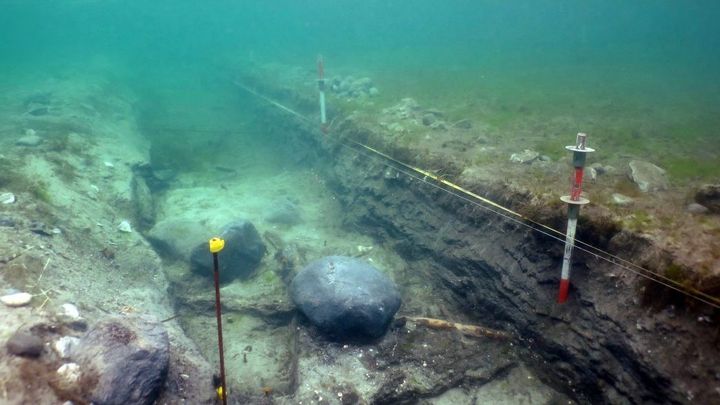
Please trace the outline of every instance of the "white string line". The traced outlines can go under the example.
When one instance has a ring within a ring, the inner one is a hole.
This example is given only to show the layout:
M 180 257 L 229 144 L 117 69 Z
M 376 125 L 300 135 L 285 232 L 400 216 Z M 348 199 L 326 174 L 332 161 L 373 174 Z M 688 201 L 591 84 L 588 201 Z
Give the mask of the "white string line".
M 577 241 L 595 250 L 600 253 L 594 252 L 580 246 L 575 246 L 576 249 L 588 253 L 613 265 L 650 280 L 681 293 L 682 294 L 716 308 L 720 309 L 720 305 L 677 286 L 664 282 L 645 273 L 664 278 L 659 274 L 630 262 L 635 267 L 641 269 L 641 272 L 617 262 L 612 259 L 616 259 L 627 262 L 627 261 L 588 243 Z M 559 242 L 565 243 L 564 239 L 541 229 L 535 227 L 522 220 L 492 209 L 474 200 L 467 196 L 440 186 L 434 182 L 430 182 L 413 173 L 389 164 L 383 159 L 381 163 L 410 177 L 428 185 L 448 193 L 460 199 L 493 213 L 506 219 L 547 236 Z M 375 160 L 380 161 L 378 157 L 368 153 L 365 153 L 342 142 L 340 145 L 352 150 L 364 156 Z M 711 300 L 716 298 L 710 296 Z M 669 280 L 673 283 L 677 282 Z
M 720 304 L 716 302 L 718 298 L 699 291 L 691 292 L 684 288 L 678 287 L 679 283 L 665 276 L 610 253 L 581 240 L 576 239 L 574 247 L 581 251 L 585 252 L 630 272 L 667 287 L 720 310 Z M 565 242 L 563 233 L 548 226 L 529 219 L 518 219 L 494 210 L 465 195 L 452 191 L 398 168 L 387 163 L 387 159 L 382 159 L 381 164 L 399 171 L 404 174 L 443 191 L 481 208 L 561 242 Z M 312 122 L 312 120 L 293 110 L 239 83 L 234 83 L 252 94 L 306 122 Z M 379 160 L 378 156 L 366 154 L 348 145 L 340 139 L 340 145 L 372 159 Z M 530 225 L 528 222 L 549 230 L 563 237 L 562 238 Z M 396 160 L 400 164 L 408 167 L 410 166 Z M 627 265 L 620 264 L 627 263 Z

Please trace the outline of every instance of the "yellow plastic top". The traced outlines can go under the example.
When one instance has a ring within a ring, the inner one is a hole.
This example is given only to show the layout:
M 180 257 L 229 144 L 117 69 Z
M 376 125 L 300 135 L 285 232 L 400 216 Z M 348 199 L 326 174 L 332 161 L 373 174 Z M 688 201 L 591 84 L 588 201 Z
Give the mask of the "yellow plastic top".
M 224 240 L 218 237 L 213 237 L 213 238 L 209 240 L 209 248 L 211 253 L 217 253 L 221 251 L 224 248 L 225 242 Z

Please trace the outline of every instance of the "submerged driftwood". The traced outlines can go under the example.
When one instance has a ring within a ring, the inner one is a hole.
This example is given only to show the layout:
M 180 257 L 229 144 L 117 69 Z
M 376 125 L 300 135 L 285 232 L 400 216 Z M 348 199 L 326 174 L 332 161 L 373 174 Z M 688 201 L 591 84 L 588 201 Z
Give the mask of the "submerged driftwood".
M 417 325 L 421 325 L 429 328 L 443 330 L 455 330 L 465 335 L 476 337 L 487 337 L 495 339 L 510 339 L 513 337 L 510 333 L 496 330 L 476 325 L 472 325 L 453 322 L 438 319 L 421 317 L 402 317 L 401 320 L 413 322 Z

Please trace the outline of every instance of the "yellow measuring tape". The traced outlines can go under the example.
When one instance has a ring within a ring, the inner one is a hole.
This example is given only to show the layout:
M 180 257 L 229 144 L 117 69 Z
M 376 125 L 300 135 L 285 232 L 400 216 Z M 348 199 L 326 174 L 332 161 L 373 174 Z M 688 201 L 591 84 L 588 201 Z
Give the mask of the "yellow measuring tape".
M 541 223 L 535 221 L 517 212 L 479 195 L 456 184 L 446 180 L 435 174 L 423 169 L 411 165 L 397 160 L 391 156 L 357 141 L 349 140 L 354 144 L 397 164 L 411 170 L 459 192 L 478 200 L 488 205 L 496 208 L 554 233 L 564 236 L 562 232 Z

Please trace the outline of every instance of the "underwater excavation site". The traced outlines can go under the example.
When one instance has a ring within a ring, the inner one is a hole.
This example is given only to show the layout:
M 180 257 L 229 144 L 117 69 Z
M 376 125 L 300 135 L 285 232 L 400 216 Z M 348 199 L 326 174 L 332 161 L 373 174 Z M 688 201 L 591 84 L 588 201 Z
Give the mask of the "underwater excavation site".
M 0 404 L 435 404 L 720 404 L 720 25 L 720 5 L 714 2 L 545 1 L 265 1 L 3 0 L 0 11 Z

